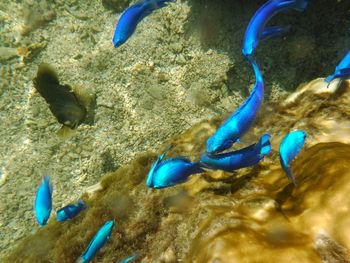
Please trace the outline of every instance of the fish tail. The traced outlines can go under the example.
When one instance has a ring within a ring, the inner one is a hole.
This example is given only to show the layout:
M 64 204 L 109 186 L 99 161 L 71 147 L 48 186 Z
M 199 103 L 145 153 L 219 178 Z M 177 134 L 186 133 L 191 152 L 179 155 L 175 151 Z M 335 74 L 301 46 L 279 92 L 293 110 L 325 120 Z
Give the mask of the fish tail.
M 256 62 L 253 58 L 249 58 L 248 60 L 252 66 L 253 68 L 254 73 L 256 78 L 256 83 L 258 83 L 262 85 L 263 86 L 264 84 L 262 75 Z
M 206 167 L 200 162 L 196 162 L 194 163 L 193 164 L 193 173 L 201 173 L 205 172 L 202 168 L 202 167 Z
M 327 82 L 329 86 L 329 84 L 334 80 L 334 75 L 331 75 L 325 78 L 325 82 Z
M 44 183 L 48 185 L 50 190 L 51 195 L 53 193 L 53 189 L 52 185 L 50 181 L 50 177 L 48 176 L 44 176 L 43 179 Z
M 302 12 L 303 11 L 307 8 L 308 2 L 308 0 L 295 0 L 295 3 L 293 7 L 295 9 L 298 11 Z
M 257 146 L 260 148 L 260 154 L 263 155 L 269 154 L 271 150 L 271 146 L 270 141 L 271 136 L 268 134 L 264 134 L 260 139 Z
M 292 182 L 294 186 L 298 186 L 297 185 L 295 178 L 292 173 L 291 168 L 289 166 L 285 166 L 287 167 L 284 167 L 284 169 L 289 180 L 290 181 Z
M 72 129 L 67 126 L 62 126 L 58 132 L 57 131 L 57 135 L 60 139 L 65 140 L 71 138 L 76 132 L 76 131 Z

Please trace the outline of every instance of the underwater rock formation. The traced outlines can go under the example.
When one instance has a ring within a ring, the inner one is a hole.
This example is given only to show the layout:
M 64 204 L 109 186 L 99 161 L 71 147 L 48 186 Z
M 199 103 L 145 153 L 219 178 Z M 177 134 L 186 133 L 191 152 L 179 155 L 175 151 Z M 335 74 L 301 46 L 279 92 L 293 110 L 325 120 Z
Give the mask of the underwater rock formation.
M 97 255 L 93 262 L 114 262 L 134 253 L 140 254 L 139 262 L 206 262 L 287 262 L 291 259 L 295 262 L 348 262 L 350 246 L 350 203 L 347 197 L 350 187 L 349 179 L 350 173 L 350 144 L 338 141 L 333 131 L 350 117 L 349 104 L 350 82 L 344 82 L 339 88 L 319 93 L 315 83 L 321 88 L 326 83 L 319 79 L 300 87 L 295 100 L 287 99 L 284 103 L 264 105 L 265 111 L 260 117 L 255 128 L 248 136 L 258 136 L 261 130 L 269 130 L 272 135 L 272 142 L 277 145 L 283 134 L 290 130 L 301 127 L 310 134 L 307 145 L 292 164 L 292 170 L 299 184 L 296 188 L 289 182 L 279 164 L 277 149 L 260 164 L 252 168 L 243 169 L 230 173 L 219 171 L 210 171 L 203 175 L 195 175 L 184 185 L 162 190 L 147 190 L 145 183 L 146 176 L 157 155 L 145 152 L 132 162 L 105 176 L 95 190 L 82 196 L 88 208 L 69 222 L 61 223 L 50 221 L 48 225 L 25 239 L 2 262 L 73 262 L 78 258 L 93 235 L 104 221 L 114 219 L 117 223 L 110 240 Z M 221 120 L 214 119 L 196 125 L 183 134 L 175 137 L 165 144 L 164 149 L 170 144 L 175 146 L 169 152 L 170 156 L 185 155 L 197 160 L 205 148 L 205 141 L 216 129 Z M 331 131 L 323 125 L 330 121 L 335 123 Z M 279 126 L 270 126 L 278 120 Z

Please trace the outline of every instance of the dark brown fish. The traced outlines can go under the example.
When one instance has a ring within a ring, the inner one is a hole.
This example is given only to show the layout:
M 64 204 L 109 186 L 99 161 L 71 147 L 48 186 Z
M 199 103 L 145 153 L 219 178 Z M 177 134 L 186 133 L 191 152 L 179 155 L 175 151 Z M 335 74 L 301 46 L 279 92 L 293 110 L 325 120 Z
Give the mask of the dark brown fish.
M 58 122 L 70 128 L 74 129 L 83 122 L 86 116 L 87 112 L 85 106 L 81 104 L 74 93 L 69 85 L 62 85 L 60 84 L 56 73 L 52 67 L 47 64 L 41 64 L 39 67 L 36 78 L 33 80 L 35 88 L 46 101 L 49 105 L 49 107 L 53 115 L 57 118 Z

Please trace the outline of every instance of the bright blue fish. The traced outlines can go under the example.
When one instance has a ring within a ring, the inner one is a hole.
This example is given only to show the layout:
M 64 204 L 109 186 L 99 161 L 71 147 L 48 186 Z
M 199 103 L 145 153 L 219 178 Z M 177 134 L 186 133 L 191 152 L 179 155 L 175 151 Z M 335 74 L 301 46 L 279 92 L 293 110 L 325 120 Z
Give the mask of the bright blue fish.
M 264 86 L 263 79 L 256 62 L 252 60 L 251 63 L 252 64 L 256 79 L 255 85 L 249 96 L 243 104 L 226 120 L 208 140 L 206 144 L 206 151 L 208 155 L 213 155 L 225 150 L 231 147 L 233 143 L 239 140 L 242 135 L 247 131 L 253 122 L 255 118 L 264 96 Z
M 139 22 L 144 18 L 150 14 L 155 10 L 166 6 L 168 2 L 174 2 L 177 0 L 142 0 L 126 9 L 122 14 L 116 26 L 113 38 L 113 43 L 115 48 L 120 46 L 127 41 L 127 40 L 134 32 Z
M 105 222 L 105 223 L 98 231 L 92 239 L 87 248 L 82 255 L 80 259 L 80 263 L 86 263 L 90 262 L 101 247 L 109 240 L 114 224 L 114 220 L 112 220 Z
M 73 218 L 77 215 L 85 208 L 85 203 L 82 201 L 84 200 L 78 200 L 78 203 L 76 204 L 70 204 L 58 210 L 56 214 L 56 220 L 60 222 L 62 222 Z
M 146 183 L 148 187 L 158 189 L 168 187 L 185 182 L 189 177 L 190 175 L 204 172 L 199 166 L 199 162 L 192 162 L 186 158 L 183 157 L 171 158 L 164 161 L 163 160 L 165 156 L 166 152 L 159 156 L 159 157 L 156 161 L 152 166 L 148 174 L 147 181 Z
M 281 165 L 287 176 L 290 181 L 296 186 L 296 183 L 295 178 L 292 174 L 290 166 L 290 163 L 300 151 L 302 148 L 304 144 L 307 135 L 306 132 L 300 130 L 296 130 L 287 134 L 283 139 L 280 145 L 280 161 Z
M 327 83 L 331 83 L 334 79 L 338 78 L 345 79 L 350 77 L 350 51 L 348 51 L 348 53 L 346 55 L 339 63 L 336 67 L 334 74 L 327 77 L 325 80 Z
M 134 254 L 136 255 L 129 256 L 121 260 L 119 263 L 128 263 L 136 259 L 136 257 L 137 259 L 139 255 L 138 254 Z
M 264 28 L 267 23 L 273 16 L 282 11 L 289 8 L 295 9 L 299 11 L 303 11 L 307 8 L 308 0 L 269 0 L 263 5 L 258 9 L 250 21 L 246 30 L 244 38 L 242 51 L 243 55 L 247 58 L 251 58 L 260 40 L 270 35 L 275 35 L 280 33 L 284 33 L 289 27 L 284 27 Z
M 50 216 L 51 211 L 52 207 L 52 195 L 53 189 L 51 183 L 50 185 L 50 180 L 49 176 L 45 176 L 41 184 L 38 188 L 36 195 L 34 207 L 34 209 L 36 217 L 38 223 L 42 226 L 46 225 L 47 222 Z
M 258 143 L 254 144 L 242 149 L 235 151 L 221 154 L 213 155 L 203 155 L 200 160 L 201 167 L 206 167 L 212 169 L 218 169 L 230 172 L 234 170 L 255 165 L 267 154 L 271 152 L 270 138 L 270 134 L 264 134 L 260 139 Z

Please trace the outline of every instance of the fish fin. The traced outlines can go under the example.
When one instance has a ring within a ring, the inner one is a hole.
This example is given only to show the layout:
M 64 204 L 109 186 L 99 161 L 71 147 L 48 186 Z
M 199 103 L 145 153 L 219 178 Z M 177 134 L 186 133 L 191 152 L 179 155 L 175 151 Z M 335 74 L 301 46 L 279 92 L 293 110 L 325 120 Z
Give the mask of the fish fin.
M 271 38 L 285 33 L 289 31 L 291 27 L 290 25 L 286 26 L 276 26 L 266 27 L 263 32 L 260 39 L 262 40 L 267 38 Z
M 44 176 L 43 180 L 45 184 L 48 184 L 50 192 L 51 196 L 53 192 L 53 187 L 50 181 L 50 177 L 48 176 Z
M 81 199 L 79 199 L 77 203 L 80 205 L 85 206 L 86 205 L 84 201 Z
M 335 78 L 334 75 L 330 75 L 325 78 L 325 82 L 329 83 L 328 84 L 327 88 L 329 85 L 334 79 Z
M 70 87 L 74 95 L 78 102 L 88 110 L 92 108 L 92 107 L 95 103 L 96 97 L 93 91 L 89 89 L 85 89 L 79 86 L 75 85 Z
M 67 126 L 63 125 L 59 131 L 57 132 L 57 136 L 62 139 L 65 140 L 71 138 L 76 132 L 77 131 L 70 128 Z
M 148 173 L 146 181 L 146 185 L 151 188 L 152 186 L 153 188 L 153 174 L 157 168 L 157 167 L 163 160 L 166 155 L 166 154 L 173 146 L 171 145 L 166 148 L 166 149 L 158 158 L 152 165 Z
M 271 150 L 270 138 L 271 138 L 270 134 L 264 134 L 260 139 L 258 143 L 258 147 L 260 148 L 260 154 L 263 155 L 269 154 Z
M 307 8 L 308 4 L 308 0 L 295 0 L 295 2 L 293 6 L 292 7 L 298 11 L 302 12 L 303 11 Z
M 194 163 L 193 164 L 193 172 L 196 173 L 202 173 L 206 172 L 202 169 L 202 164 L 200 162 L 196 162 Z
M 289 166 L 285 166 L 284 169 L 285 172 L 290 182 L 292 182 L 294 186 L 297 186 L 296 180 L 292 173 L 291 168 Z

